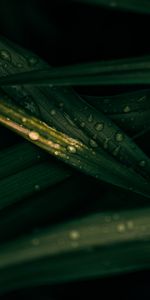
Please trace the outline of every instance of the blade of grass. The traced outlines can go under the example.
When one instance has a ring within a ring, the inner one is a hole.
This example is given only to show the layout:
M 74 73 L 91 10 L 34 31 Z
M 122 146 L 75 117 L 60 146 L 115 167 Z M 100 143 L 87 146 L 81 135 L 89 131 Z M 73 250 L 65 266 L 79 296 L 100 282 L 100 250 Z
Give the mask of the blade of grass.
M 37 89 L 28 87 L 26 88 L 20 88 L 18 93 L 10 88 L 10 92 L 6 87 L 6 91 L 8 92 L 16 98 L 19 92 L 20 95 L 24 94 L 26 98 L 29 94 L 31 98 L 27 105 L 29 106 L 31 99 L 37 104 L 41 114 L 47 123 L 48 122 L 52 126 L 56 126 L 57 129 L 69 134 L 87 144 L 88 142 L 87 138 L 81 132 L 81 130 L 85 132 L 90 136 L 89 144 L 95 145 L 94 139 L 102 147 L 123 162 L 131 166 L 143 176 L 147 173 L 149 174 L 149 159 L 124 133 L 121 133 L 120 129 L 112 122 L 103 115 L 93 110 L 91 106 L 86 106 L 86 103 L 80 98 L 74 94 L 72 90 L 66 89 L 43 88 Z M 125 70 L 129 68 L 133 69 L 139 65 L 143 67 L 147 66 L 147 63 L 150 57 L 143 57 L 142 61 L 138 58 L 129 60 L 120 60 L 106 63 L 94 64 L 86 64 L 68 67 L 69 72 L 77 72 L 77 75 L 86 70 L 91 72 L 91 67 L 93 72 L 98 71 L 101 64 L 101 68 L 106 71 L 110 71 L 122 68 Z M 15 73 L 17 68 L 14 65 L 13 59 L 12 57 L 7 73 Z M 118 134 L 124 136 L 124 141 L 118 143 L 115 138 Z M 25 66 L 20 69 L 30 69 L 27 58 L 24 62 Z M 96 123 L 102 125 L 102 130 L 95 130 Z M 8 48 L 10 54 L 11 48 L 8 42 L 1 41 Z M 57 73 L 56 69 L 47 68 L 47 72 Z M 94 121 L 92 122 L 86 122 L 92 114 Z M 38 66 L 46 65 L 38 59 Z M 81 129 L 79 132 L 74 125 L 74 123 Z M 65 120 L 66 116 L 67 112 L 67 117 L 73 124 Z M 17 101 L 21 102 L 22 98 L 21 95 Z M 60 103 L 62 108 L 60 113 L 58 107 L 60 108 Z M 20 54 L 17 56 L 18 62 L 20 58 Z M 64 68 L 62 68 L 62 75 L 64 72 Z M 37 69 L 34 73 L 38 74 Z M 27 56 L 32 58 L 31 54 Z M 145 168 L 143 168 L 143 164 L 145 164 Z M 147 169 L 145 174 L 146 167 Z
M 105 115 L 95 109 L 85 101 L 74 94 L 72 94 L 72 90 L 67 89 L 63 90 L 57 88 L 57 90 L 51 88 L 51 97 L 55 98 L 58 104 L 61 98 L 62 104 L 61 112 L 66 111 L 74 121 L 80 128 L 84 128 L 84 132 L 88 134 L 94 141 L 113 156 L 114 156 L 123 163 L 131 167 L 144 176 L 149 178 L 150 170 L 150 163 L 149 159 L 131 139 Z M 145 161 L 145 168 L 142 168 L 140 161 Z M 91 142 L 89 139 L 89 146 Z M 97 146 L 98 150 L 100 148 Z
M 93 197 L 93 193 L 92 188 L 98 187 L 98 191 L 101 198 L 103 194 L 103 188 L 100 182 L 96 183 L 89 177 L 85 177 L 85 175 L 75 173 L 75 174 L 66 179 L 64 178 L 56 184 L 44 190 L 40 191 L 35 189 L 34 194 L 25 199 L 14 204 L 4 209 L 0 213 L 0 228 L 4 228 L 0 232 L 0 241 L 1 243 L 7 240 L 11 240 L 15 238 L 19 235 L 35 230 L 44 226 L 48 226 L 52 223 L 60 222 L 69 219 L 78 213 L 85 201 L 89 197 Z M 52 180 L 50 180 L 50 185 L 52 185 Z
M 44 123 L 33 117 L 29 116 L 25 113 L 16 107 L 10 107 L 4 103 L 1 99 L 0 104 L 0 123 L 21 135 L 26 139 L 49 152 L 49 153 L 62 160 L 68 164 L 76 168 L 101 180 L 126 188 L 130 190 L 136 191 L 148 197 L 150 196 L 148 182 L 143 178 L 131 170 L 115 161 L 115 160 L 101 150 L 97 153 L 92 150 L 87 146 L 79 141 L 71 138 L 64 134 L 56 130 Z
M 68 171 L 64 167 L 62 173 L 62 167 L 55 163 L 56 165 L 56 171 L 60 166 L 59 186 L 49 189 L 43 190 L 44 186 L 42 184 L 42 194 L 41 191 L 41 179 L 39 179 L 39 185 L 31 186 L 36 188 L 31 190 L 30 176 L 32 178 L 30 172 L 33 173 L 31 167 L 22 172 L 21 170 L 28 167 L 28 164 L 22 168 L 22 160 L 18 169 L 14 173 L 15 165 L 12 174 L 17 173 L 20 169 L 20 173 L 14 176 L 9 177 L 6 181 L 2 180 L 4 184 L 10 187 L 16 178 L 17 185 L 14 183 L 16 190 L 17 197 L 13 197 L 13 203 L 12 200 L 12 193 L 10 193 L 10 201 L 7 196 L 5 208 L 7 203 L 12 204 L 10 208 L 1 211 L 0 218 L 0 227 L 4 229 L 0 233 L 0 238 L 1 242 L 5 240 L 13 238 L 20 233 L 27 232 L 29 228 L 43 225 L 48 220 L 59 219 L 61 215 L 69 211 L 70 206 L 72 209 L 79 202 L 84 201 L 82 191 L 84 191 L 84 198 L 89 197 L 91 189 L 95 189 L 95 185 L 91 187 L 91 181 L 87 177 L 85 181 L 83 181 L 81 176 L 72 176 L 70 179 Z M 28 156 L 28 160 L 31 156 L 31 163 L 33 163 L 32 159 L 35 148 L 34 146 L 28 143 L 22 143 L 21 145 L 13 146 L 11 150 L 7 151 L 3 157 L 3 161 L 7 161 L 9 170 L 9 162 L 16 160 L 16 154 L 20 153 L 20 149 L 22 153 L 27 152 Z M 108 197 L 107 193 L 103 195 L 103 191 L 99 182 L 97 189 L 97 192 L 103 203 L 108 203 Z M 113 193 L 115 196 L 112 200 L 112 194 L 110 199 L 109 208 L 113 199 L 113 206 L 114 206 L 119 196 L 122 208 L 123 203 L 121 199 L 122 195 L 122 192 L 116 194 L 114 190 Z M 29 186 L 26 182 L 26 188 L 25 193 L 20 191 L 22 189 L 25 176 L 28 177 Z M 49 185 L 56 184 L 56 181 L 50 175 L 49 181 Z M 28 194 L 29 199 L 25 198 L 25 201 L 18 199 L 18 194 L 22 197 Z M 47 162 L 51 172 L 55 162 Z M 21 186 L 18 182 L 17 177 L 19 176 L 19 182 L 22 178 Z M 59 198 L 62 193 L 66 197 Z M 29 197 L 31 191 L 33 192 L 32 197 Z M 64 171 L 64 177 L 60 178 Z M 140 203 L 143 203 L 143 199 L 140 199 Z M 65 178 L 65 169 L 66 173 L 67 181 Z M 44 166 L 40 166 L 44 171 Z M 136 196 L 136 206 L 137 204 L 137 194 Z M 91 192 L 91 198 L 94 192 Z M 3 199 L 4 204 L 3 194 L 1 194 Z M 0 166 L 2 162 L 0 159 Z M 17 166 L 18 168 L 18 162 L 16 162 Z M 5 166 L 7 170 L 7 164 Z M 69 174 L 71 175 L 71 169 Z M 39 163 L 37 167 L 39 168 Z M 5 188 L 4 190 L 6 195 Z
M 45 152 L 42 151 L 37 147 L 29 143 L 25 142 L 14 145 L 4 150 L 0 151 L 0 179 L 4 179 L 4 178 L 17 173 L 20 171 L 46 160 L 47 156 Z
M 22 102 L 22 95 L 25 95 L 25 99 L 29 94 L 37 105 L 43 118 L 49 123 L 57 128 L 56 124 L 60 124 L 59 130 L 64 131 L 64 129 L 72 133 L 72 136 L 82 141 L 86 144 L 89 143 L 90 148 L 91 147 L 96 145 L 95 141 L 99 143 L 101 147 L 108 151 L 118 159 L 134 168 L 144 176 L 149 172 L 149 159 L 126 135 L 120 131 L 118 127 L 102 114 L 99 113 L 90 106 L 86 105 L 86 102 L 84 101 L 69 89 L 51 88 L 49 87 L 45 88 L 21 87 L 18 93 L 14 92 L 13 95 L 13 89 L 5 88 L 7 92 L 10 92 L 16 99 L 18 95 L 18 101 Z M 12 73 L 17 72 L 12 59 L 7 71 L 4 67 L 4 71 Z M 28 60 L 26 59 L 21 69 L 30 69 L 29 65 L 27 64 Z M 96 130 L 95 125 L 100 124 L 104 124 L 104 128 L 101 130 Z M 11 46 L 6 42 L 1 41 L 2 45 L 8 46 L 9 53 L 11 53 Z M 115 137 L 121 136 L 121 133 L 124 138 L 122 142 L 118 141 Z M 88 121 L 90 115 L 93 115 L 93 121 Z M 26 51 L 22 50 L 22 55 L 26 56 Z M 38 60 L 39 66 L 43 65 L 42 61 Z M 134 65 L 139 59 L 133 59 Z M 76 127 L 80 127 L 80 132 L 77 132 Z M 20 55 L 16 54 L 19 63 Z M 116 61 L 111 64 L 121 64 Z M 67 123 L 63 120 L 67 118 Z M 95 151 L 100 151 L 98 147 Z M 27 56 L 32 58 L 31 54 Z M 144 62 L 148 60 L 145 57 Z M 70 121 L 74 123 L 70 125 Z M 66 127 L 62 125 L 66 123 Z M 122 64 L 125 64 L 124 60 Z M 28 103 L 29 106 L 31 100 Z M 62 120 L 62 114 L 64 118 Z M 84 134 L 82 133 L 84 128 Z M 87 135 L 89 136 L 87 141 Z M 143 169 L 143 163 L 145 166 Z M 16 51 L 16 47 L 14 46 Z
M 106 114 L 110 115 L 111 114 L 127 114 L 135 112 L 141 112 L 150 109 L 150 90 L 140 90 L 129 93 L 123 93 L 118 95 L 108 96 L 93 96 L 83 95 L 83 97 L 88 103 Z
M 90 278 L 131 271 L 149 268 L 150 264 L 150 208 L 127 211 L 121 211 L 116 214 L 110 212 L 95 214 L 60 225 L 42 230 L 38 233 L 31 234 L 0 246 L 0 291 L 2 292 L 23 287 L 34 286 L 51 283 L 70 281 L 82 278 Z M 108 216 L 111 221 L 108 223 Z
M 142 14 L 149 14 L 150 12 L 150 4 L 148 0 L 128 0 L 91 0 L 77 0 L 77 2 L 79 2 L 87 4 L 107 7 L 111 8 L 115 10 L 118 9 L 125 10 Z M 75 0 L 72 1 L 76 2 Z
M 36 192 L 44 190 L 46 188 L 64 180 L 69 177 L 70 177 L 71 173 L 67 168 L 63 167 L 61 167 L 55 163 L 52 163 L 44 162 L 40 164 L 38 164 L 9 177 L 4 179 L 0 181 L 0 210 L 1 210 L 10 205 L 22 200 L 23 199 L 35 193 Z
M 148 56 L 146 57 L 140 57 L 133 59 L 124 59 L 109 61 L 90 63 L 79 64 L 68 66 L 54 68 L 50 68 L 43 66 L 42 70 L 33 70 L 11 75 L 6 75 L 0 78 L 0 86 L 18 85 L 22 84 L 33 85 L 45 85 L 49 84 L 58 86 L 81 85 L 104 85 L 135 84 L 149 84 L 150 82 L 149 76 L 150 72 L 150 57 Z

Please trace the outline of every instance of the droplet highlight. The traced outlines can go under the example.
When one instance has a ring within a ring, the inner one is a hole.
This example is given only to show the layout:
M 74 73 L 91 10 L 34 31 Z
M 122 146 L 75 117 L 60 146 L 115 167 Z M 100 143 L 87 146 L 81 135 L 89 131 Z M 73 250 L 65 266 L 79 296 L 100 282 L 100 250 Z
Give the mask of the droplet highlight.
M 95 126 L 96 131 L 102 131 L 104 128 L 104 123 L 97 123 Z
M 76 153 L 76 148 L 74 146 L 70 145 L 67 147 L 68 152 L 72 153 Z
M 122 142 L 124 137 L 122 133 L 120 132 L 118 132 L 118 134 L 117 132 L 115 137 L 117 142 Z
M 125 106 L 123 110 L 125 113 L 131 112 L 129 111 L 131 110 L 129 106 Z
M 30 139 L 35 141 L 39 139 L 39 133 L 34 131 L 30 131 L 29 133 L 29 137 Z

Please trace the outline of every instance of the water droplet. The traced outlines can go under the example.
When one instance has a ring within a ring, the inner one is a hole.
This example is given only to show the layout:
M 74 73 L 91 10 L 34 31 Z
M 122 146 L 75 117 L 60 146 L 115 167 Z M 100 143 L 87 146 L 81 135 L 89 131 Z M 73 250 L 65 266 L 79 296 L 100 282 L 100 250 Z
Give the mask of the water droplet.
M 120 234 L 121 233 L 125 232 L 125 224 L 121 223 L 120 222 L 117 226 L 117 230 Z
M 79 231 L 75 230 L 71 230 L 69 233 L 69 237 L 73 240 L 78 240 L 80 238 L 80 234 Z
M 23 124 L 24 123 L 28 120 L 24 117 L 22 119 Z
M 33 241 L 32 242 L 33 246 L 38 246 L 40 243 L 39 239 L 35 238 L 31 240 Z
M 129 187 L 129 190 L 132 191 L 134 190 L 133 187 Z
M 40 187 L 37 183 L 35 186 L 35 190 L 38 191 L 40 190 Z
M 59 151 L 55 151 L 54 153 L 57 157 L 59 155 Z
M 11 61 L 11 57 L 10 53 L 6 50 L 0 50 L 0 57 L 5 60 L 7 61 Z
M 16 63 L 18 64 L 16 65 L 18 68 L 22 68 L 24 66 L 20 63 Z
M 116 133 L 116 137 L 115 137 L 117 142 L 122 142 L 124 137 L 122 133 L 121 132 L 117 132 L 119 133 Z
M 145 96 L 140 97 L 138 100 L 137 98 L 137 102 L 141 102 L 145 100 L 146 100 L 147 97 Z
M 54 143 L 53 147 L 58 150 L 62 149 L 61 148 L 60 144 Z
M 29 137 L 30 139 L 35 141 L 39 139 L 39 133 L 34 131 L 30 131 L 29 133 Z
M 38 62 L 38 58 L 34 57 L 29 57 L 28 60 L 29 65 L 32 65 L 30 66 L 37 64 Z
M 61 102 L 58 104 L 61 109 L 64 105 L 64 104 L 65 103 Z
M 116 7 L 117 5 L 117 3 L 113 1 L 113 2 L 110 3 L 111 8 L 112 7 Z
M 93 117 L 91 113 L 88 118 L 88 121 L 91 122 L 93 121 Z
M 130 230 L 132 230 L 134 226 L 134 225 L 133 221 L 129 220 L 128 222 L 127 220 L 127 228 Z
M 90 142 L 90 146 L 94 148 L 98 147 L 97 143 L 92 139 L 90 139 L 89 144 Z
M 80 125 L 83 129 L 85 127 L 85 123 L 83 122 L 82 121 Z
M 145 160 L 141 160 L 139 163 L 139 166 L 144 167 L 145 167 L 146 163 L 146 161 Z
M 129 111 L 131 110 L 129 106 L 125 106 L 123 110 L 125 113 L 131 112 Z
M 76 148 L 74 146 L 70 145 L 68 147 L 67 145 L 67 150 L 71 153 L 76 153 Z
M 50 113 L 52 116 L 56 114 L 56 111 L 55 110 L 51 110 Z
M 104 127 L 104 123 L 98 123 L 95 125 L 95 129 L 98 131 L 102 131 Z

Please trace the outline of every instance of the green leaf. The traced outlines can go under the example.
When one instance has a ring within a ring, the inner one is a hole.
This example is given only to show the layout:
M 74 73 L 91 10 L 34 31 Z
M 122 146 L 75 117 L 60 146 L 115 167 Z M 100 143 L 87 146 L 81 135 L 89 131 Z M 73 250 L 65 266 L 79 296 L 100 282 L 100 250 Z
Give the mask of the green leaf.
M 150 5 L 149 0 L 77 0 L 77 2 L 79 2 L 87 4 L 105 6 L 115 10 L 119 9 L 136 12 L 136 13 L 140 13 L 149 14 L 150 12 Z M 76 0 L 74 0 L 72 1 L 76 2 Z
M 0 85 L 3 86 L 24 84 L 33 85 L 45 85 L 50 84 L 54 86 L 59 86 L 82 85 L 123 85 L 150 84 L 150 56 L 142 57 L 127 59 L 120 59 L 112 61 L 108 61 L 100 62 L 79 64 L 49 69 L 47 67 L 37 71 L 28 71 L 16 74 L 3 77 L 0 80 Z
M 150 211 L 150 208 L 127 211 L 120 211 L 118 214 L 110 212 L 95 214 L 55 226 L 20 238 L 8 243 L 1 245 L 0 250 L 0 291 L 2 292 L 25 287 L 76 280 L 76 279 L 91 278 L 132 271 L 150 268 Z

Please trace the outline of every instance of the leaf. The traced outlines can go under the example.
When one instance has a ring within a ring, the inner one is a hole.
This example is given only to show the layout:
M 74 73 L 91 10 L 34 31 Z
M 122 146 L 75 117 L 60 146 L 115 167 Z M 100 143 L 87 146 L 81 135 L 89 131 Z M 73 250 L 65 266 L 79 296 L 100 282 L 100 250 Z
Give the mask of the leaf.
M 92 278 L 120 273 L 137 270 L 146 269 L 150 267 L 150 210 L 150 208 L 127 211 L 121 211 L 116 214 L 108 211 L 105 213 L 99 213 L 95 214 L 41 230 L 37 233 L 33 233 L 4 244 L 0 246 L 0 293 L 7 291 L 24 287 L 43 285 L 46 284 L 70 281 L 85 278 Z
M 38 146 L 47 151 L 54 156 L 62 160 L 68 164 L 86 173 L 99 179 L 118 186 L 126 188 L 133 191 L 138 192 L 148 197 L 150 196 L 148 182 L 143 178 L 137 174 L 133 171 L 124 166 L 119 163 L 117 163 L 113 157 L 111 157 L 101 149 L 97 152 L 95 152 L 85 144 L 64 134 L 49 126 L 43 122 L 37 119 L 30 116 L 26 113 L 14 106 L 11 106 L 7 104 L 1 100 L 0 103 L 0 123 L 9 128 L 33 143 Z
M 54 86 L 93 85 L 125 85 L 150 84 L 150 59 L 149 55 L 144 57 L 133 58 L 127 59 L 120 59 L 112 61 L 108 61 L 100 62 L 79 64 L 61 67 L 50 69 L 42 67 L 42 69 L 37 71 L 28 71 L 17 74 L 6 76 L 6 75 L 0 79 L 0 86 L 6 86 L 23 84 L 34 85 L 45 85 L 50 84 Z
M 150 5 L 148 0 L 143 0 L 145 1 L 139 0 L 138 1 L 136 0 L 100 0 L 77 0 L 77 2 L 79 2 L 87 4 L 96 5 L 105 6 L 115 10 L 120 9 L 130 11 L 130 10 L 134 12 L 139 13 L 149 14 L 150 12 Z M 74 0 L 73 0 L 74 2 L 76 1 Z
M 136 134 L 142 130 L 148 131 L 150 127 L 150 101 L 149 96 L 150 90 L 140 90 L 129 93 L 126 93 L 118 95 L 101 97 L 99 96 L 91 96 L 83 95 L 83 98 L 91 105 L 108 116 L 112 120 L 121 128 L 126 132 L 130 134 Z
M 119 159 L 122 157 L 122 162 L 129 164 L 129 156 L 131 160 L 131 154 L 126 158 L 127 154 L 123 153 L 122 146 L 126 148 L 125 153 L 127 150 L 127 146 L 129 153 L 130 151 L 135 158 L 136 155 L 135 165 L 132 167 L 143 173 L 143 169 L 139 165 L 141 161 L 147 161 L 148 166 L 148 159 L 132 141 L 126 137 L 124 133 L 121 133 L 120 128 L 118 128 L 103 115 L 94 110 L 91 106 L 86 105 L 86 103 L 71 90 L 67 89 L 53 88 L 48 87 L 46 88 L 21 87 L 16 89 L 6 89 L 6 91 L 16 98 L 18 102 L 22 102 L 22 95 L 24 95 L 26 103 L 22 103 L 23 107 L 27 103 L 28 107 L 33 100 L 33 105 L 37 103 L 37 109 L 30 111 L 32 112 L 40 110 L 40 114 L 37 116 L 42 116 L 45 121 L 52 126 L 54 126 L 58 129 L 88 144 L 88 140 L 83 132 L 83 123 L 84 125 L 84 132 L 88 133 L 93 141 L 93 136 L 96 136 L 96 142 L 100 143 L 100 145 L 109 151 Z M 29 60 L 24 58 L 28 57 L 35 62 L 32 67 L 34 68 L 45 66 L 45 64 L 40 59 L 36 58 L 30 54 L 27 55 L 25 50 L 25 54 L 23 55 L 24 63 L 21 68 L 31 69 L 28 63 Z M 12 72 L 16 72 L 17 67 L 14 66 L 15 54 L 13 51 L 13 55 L 9 54 L 12 57 L 9 63 L 9 71 L 5 67 L 5 72 Z M 121 142 L 121 148 L 120 146 L 120 142 L 113 141 L 113 137 L 117 136 L 119 133 L 124 135 L 124 141 Z M 4 46 L 8 48 L 7 52 L 11 53 L 11 44 L 2 40 L 3 50 Z M 95 123 L 105 125 L 101 130 L 95 130 Z M 114 69 L 114 66 L 118 65 L 118 61 L 114 61 L 111 66 L 108 63 L 108 68 Z M 17 64 L 21 64 L 20 55 L 16 54 Z M 77 66 L 72 67 L 78 72 L 83 71 Z M 132 63 L 135 68 L 135 63 L 137 63 L 138 59 L 132 59 Z M 88 63 L 87 65 L 83 65 L 83 70 L 90 68 Z M 93 120 L 92 122 L 87 122 L 90 115 L 92 116 Z M 124 61 L 120 61 L 124 68 L 127 67 Z M 143 58 L 144 67 L 146 64 L 147 58 Z M 79 130 L 74 126 L 74 122 L 82 130 Z M 110 142 L 114 146 L 107 146 Z M 47 67 L 47 72 L 52 69 Z M 97 68 L 97 64 L 95 64 L 95 69 Z M 40 73 L 36 71 L 35 74 Z M 69 124 L 71 120 L 72 124 Z M 128 140 L 128 146 L 126 145 Z M 119 67 L 120 69 L 120 62 Z M 105 64 L 104 69 L 105 71 Z
M 113 161 L 100 147 L 96 147 L 96 142 L 100 143 L 101 148 L 102 147 L 124 163 L 130 166 L 137 171 L 143 176 L 149 177 L 149 159 L 125 134 L 120 131 L 120 129 L 102 114 L 95 110 L 79 97 L 70 89 L 50 88 L 51 87 L 43 88 L 22 87 L 16 90 L 16 86 L 15 89 L 9 88 L 4 89 L 8 93 L 25 107 L 25 103 L 29 104 L 33 103 L 37 104 L 37 109 L 31 110 L 32 115 L 35 111 L 35 113 L 42 116 L 44 120 L 57 128 L 63 132 L 70 134 L 74 138 L 82 141 L 84 145 L 84 157 L 87 155 L 86 160 L 91 157 L 91 165 L 84 160 L 84 165 L 82 165 L 78 159 L 73 154 L 71 160 L 66 157 L 70 157 L 65 152 L 59 153 L 59 157 L 62 156 L 65 161 L 74 165 L 85 172 L 108 182 L 113 182 L 113 177 L 108 174 L 108 170 L 105 165 L 104 170 L 107 169 L 107 176 L 102 175 L 102 171 L 97 170 L 96 163 L 96 159 L 98 159 L 101 169 L 104 165 L 101 160 L 111 161 L 114 165 L 117 173 L 121 172 L 121 166 L 117 161 Z M 8 49 L 5 50 L 10 58 L 8 62 L 9 69 L 2 67 L 2 72 L 16 72 L 16 59 L 17 61 L 17 67 L 24 59 L 24 64 L 21 65 L 21 69 L 23 68 L 30 69 L 29 60 L 35 63 L 31 67 L 37 66 L 35 67 L 43 65 L 43 62 L 33 56 L 25 51 L 20 60 L 20 50 L 16 57 L 14 51 L 15 46 L 14 45 L 11 53 L 11 44 L 2 40 L 3 49 L 8 45 Z M 40 141 L 40 146 L 44 147 L 44 149 L 50 150 L 46 144 L 46 139 L 43 145 Z M 105 126 L 101 130 L 97 130 L 95 126 L 103 124 Z M 51 151 L 55 156 L 56 151 L 58 157 L 58 151 L 53 150 Z M 27 102 L 22 102 L 22 97 L 24 96 Z M 89 116 L 92 116 L 92 120 L 88 122 Z M 5 125 L 9 123 L 9 127 L 11 127 L 9 122 L 5 121 Z M 19 132 L 21 133 L 22 129 L 19 125 Z M 13 111 L 11 111 L 12 118 L 14 118 Z M 94 147 L 94 156 L 92 149 L 87 149 Z M 20 120 L 22 123 L 21 118 L 18 114 L 17 116 Z M 10 109 L 8 114 L 8 110 L 6 115 L 10 114 Z M 28 117 L 28 121 L 31 127 L 30 121 Z M 83 133 L 83 123 L 85 124 Z M 126 167 L 126 171 L 131 172 Z M 52 100 L 48 102 L 48 98 Z M 88 148 L 85 147 L 89 143 Z M 109 179 L 105 179 L 108 175 Z M 82 164 L 83 162 L 83 156 L 82 158 Z

